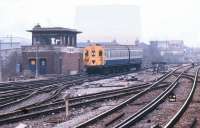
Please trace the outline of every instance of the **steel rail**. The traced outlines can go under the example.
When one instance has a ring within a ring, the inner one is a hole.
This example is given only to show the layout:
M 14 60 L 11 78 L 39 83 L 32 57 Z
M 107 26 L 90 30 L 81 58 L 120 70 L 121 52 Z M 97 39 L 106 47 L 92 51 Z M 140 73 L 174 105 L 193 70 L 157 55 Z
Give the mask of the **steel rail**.
M 28 117 L 30 116 L 32 118 L 33 115 L 33 117 L 36 116 L 43 114 L 46 114 L 52 112 L 60 111 L 64 109 L 64 107 L 60 107 L 60 108 L 48 110 L 40 112 L 36 113 L 38 112 L 34 113 L 32 116 L 30 115 L 25 116 Z M 71 106 L 75 106 L 79 104 L 74 104 Z M 110 77 L 117 76 L 115 75 L 111 75 Z M 161 80 L 166 77 L 164 75 Z M 21 117 L 22 119 L 23 117 L 24 116 Z M 120 75 L 122 75 L 121 73 Z M 91 102 L 90 100 L 89 102 Z M 20 119 L 20 117 L 18 118 Z M 124 74 L 124 73 L 123 72 L 123 74 Z M 118 75 L 119 75 L 119 74 L 118 73 Z M 104 75 L 104 77 L 105 77 L 105 76 Z
M 51 105 L 40 106 L 38 107 L 27 109 L 27 113 L 28 112 L 30 113 L 25 114 L 21 111 L 19 110 L 12 113 L 8 113 L 6 114 L 0 115 L 0 125 L 2 124 L 9 123 L 7 122 L 12 123 L 21 120 L 25 119 L 32 118 L 42 115 L 48 115 L 52 113 L 55 113 L 66 110 L 65 109 L 64 102 L 60 102 L 63 104 L 61 105 L 59 104 L 61 103 L 54 103 Z M 125 91 L 124 89 L 124 92 L 116 93 L 110 95 L 106 95 L 95 98 L 97 97 L 95 97 L 89 100 L 89 99 L 85 101 L 80 102 L 76 102 L 74 101 L 78 101 L 78 98 L 75 97 L 73 100 L 73 98 L 68 101 L 70 101 L 69 108 L 72 109 L 70 108 L 82 107 L 83 105 L 87 105 L 91 103 L 99 102 L 100 101 L 109 99 L 113 99 L 124 96 L 129 95 L 131 95 L 139 93 L 142 90 L 138 90 L 132 89 L 133 90 Z M 169 85 L 164 85 L 157 87 L 153 88 L 154 90 L 167 87 Z M 56 105 L 56 108 L 51 108 L 43 110 L 40 110 L 47 107 L 53 106 Z M 57 104 L 61 106 L 58 107 L 57 108 Z M 71 103 L 72 101 L 75 102 L 76 103 Z M 30 112 L 32 111 L 37 111 L 35 112 Z M 81 99 L 84 97 L 80 97 Z M 141 89 L 140 87 L 139 89 Z
M 84 97 L 85 96 L 79 96 L 81 97 L 76 97 L 73 99 L 72 97 L 71 101 L 74 101 L 80 99 L 84 99 Z M 122 94 L 121 92 L 121 94 L 117 95 L 113 95 L 113 97 L 116 97 L 122 95 L 130 94 L 130 92 L 129 90 L 126 94 Z M 0 115 L 0 117 L 5 117 L 5 115 L 7 116 L 12 115 L 13 115 L 13 113 L 10 113 L 2 115 Z M 141 87 L 137 86 L 139 87 L 133 87 L 135 90 L 136 88 L 140 89 L 145 87 L 149 85 L 144 85 L 143 87 L 139 86 Z M 81 104 L 84 104 L 84 102 L 80 103 L 73 104 L 73 106 L 77 106 Z M 107 98 L 98 98 L 94 100 L 93 101 L 94 101 L 106 99 Z M 86 102 L 88 103 L 92 102 L 92 100 L 88 101 Z M 21 113 L 21 112 L 17 110 L 16 113 Z M 86 98 L 90 97 L 90 95 L 89 95 L 85 97 Z M 34 107 L 36 108 L 40 108 L 40 107 L 39 105 L 38 107 Z M 122 90 L 117 90 L 120 92 L 121 91 L 122 92 Z M 113 77 L 113 75 L 109 76 L 112 77 Z M 106 97 L 109 98 L 113 98 L 111 97 Z M 45 105 L 41 106 L 42 107 L 47 105 Z M 18 102 L 20 101 L 16 101 L 14 102 Z M 114 92 L 116 91 L 111 90 Z M 7 105 L 8 104 L 4 105 L 7 106 Z M 24 108 L 25 110 L 26 108 L 27 107 Z M 117 76 L 119 75 L 118 73 Z M 107 92 L 102 92 L 105 93 Z M 57 104 L 59 103 L 54 103 Z M 116 76 L 115 74 L 114 76 Z M 104 75 L 103 77 L 105 77 Z M 102 79 L 101 77 L 100 79 Z M 21 108 L 23 109 L 23 107 Z M 120 74 L 121 76 L 121 73 Z
M 75 97 L 69 98 L 69 101 L 70 105 L 77 106 L 83 104 L 83 105 L 87 103 L 92 103 L 92 101 L 99 101 L 107 99 L 111 99 L 120 97 L 124 96 L 138 93 L 145 88 L 146 88 L 150 85 L 146 85 L 142 86 L 134 87 L 131 88 L 129 87 L 121 89 L 107 91 L 91 94 Z M 28 114 L 29 113 L 33 111 L 40 111 L 42 109 L 47 109 L 52 106 L 64 106 L 64 100 L 63 100 L 53 103 L 43 105 L 34 107 L 26 108 L 20 108 L 13 112 L 9 113 L 2 114 L 0 115 L 0 119 L 7 118 L 11 116 L 14 116 L 18 114 L 18 115 L 23 114 L 23 110 L 27 110 Z M 153 89 L 158 89 L 163 88 L 168 86 L 167 84 L 163 84 L 163 85 L 156 87 Z M 86 101 L 83 101 L 84 100 Z
M 199 70 L 200 68 L 198 68 L 198 70 L 196 72 L 194 81 L 192 87 L 191 91 L 188 96 L 186 100 L 182 106 L 179 110 L 173 117 L 164 127 L 165 128 L 170 128 L 174 126 L 179 120 L 184 113 L 187 109 L 189 105 L 192 101 L 193 96 L 197 85 Z
M 50 101 L 50 100 L 54 99 L 60 95 L 61 91 L 63 91 L 63 90 L 72 86 L 75 84 L 80 84 L 87 81 L 87 82 L 96 81 L 94 80 L 99 80 L 107 78 L 115 77 L 121 75 L 128 74 L 126 73 L 131 73 L 134 71 L 128 71 L 130 72 L 126 72 L 114 74 L 109 74 L 108 76 L 102 75 L 98 75 L 85 77 L 85 75 L 83 78 L 79 78 L 79 80 L 76 80 L 78 79 L 68 82 L 70 81 L 66 82 L 62 82 L 59 84 L 61 84 L 60 88 L 56 89 L 55 90 L 55 91 L 51 96 L 46 99 L 45 99 L 42 101 L 32 104 L 25 106 L 23 107 L 25 108 L 27 107 L 40 105 Z M 27 99 L 30 97 L 28 96 L 26 97 L 29 97 L 25 99 Z
M 146 115 L 153 110 L 161 103 L 162 103 L 167 96 L 175 89 L 178 84 L 177 83 L 178 81 L 182 76 L 184 72 L 188 71 L 188 69 L 184 71 L 180 74 L 178 76 L 174 82 L 163 92 L 152 101 L 148 104 L 146 105 L 135 113 L 127 118 L 125 120 L 118 124 L 113 127 L 116 128 L 125 128 L 130 127 L 140 120 Z M 192 79 L 193 81 L 195 80 L 193 79 Z
M 101 119 L 113 113 L 117 110 L 118 110 L 126 105 L 131 102 L 137 99 L 144 94 L 149 91 L 154 87 L 159 84 L 170 76 L 177 70 L 180 68 L 178 68 L 173 71 L 167 73 L 160 79 L 153 84 L 149 87 L 137 94 L 132 97 L 131 97 L 127 100 L 123 102 L 115 107 L 109 110 L 102 113 L 101 114 L 94 117 L 74 127 L 77 128 L 85 128 L 87 125 L 92 124 L 99 120 L 100 119 Z
M 113 128 L 126 128 L 131 126 L 136 123 L 136 122 L 140 120 L 151 111 L 157 107 L 162 101 L 163 103 L 163 99 L 166 98 L 169 93 L 178 85 L 177 81 L 181 78 L 181 73 L 172 84 L 163 92 L 152 101 L 139 110 L 137 112 L 130 116 L 122 122 L 114 126 Z
M 41 92 L 41 90 L 45 89 L 43 88 L 49 88 L 47 87 L 51 86 L 53 85 L 49 85 L 49 86 L 44 86 L 46 87 L 37 89 L 29 94 L 29 95 L 26 96 L 21 98 L 22 99 L 13 100 L 15 101 L 8 102 L 4 104 L 2 104 L 0 105 L 0 109 L 13 105 L 14 105 L 28 99 Z M 64 82 L 59 83 L 61 88 L 62 88 L 62 89 L 71 87 L 73 84 L 74 83 L 76 83 L 84 80 L 86 78 L 84 77 L 82 78 L 81 78 L 68 82 L 70 81 Z M 56 97 L 57 96 L 58 96 L 61 90 L 57 89 L 54 94 L 45 100 L 46 101 L 47 100 L 49 100 Z M 45 102 L 43 101 L 39 102 L 37 104 Z M 54 86 L 55 86 L 54 84 L 53 87 Z M 57 86 L 57 83 L 56 85 Z M 63 86 L 64 85 L 66 86 Z

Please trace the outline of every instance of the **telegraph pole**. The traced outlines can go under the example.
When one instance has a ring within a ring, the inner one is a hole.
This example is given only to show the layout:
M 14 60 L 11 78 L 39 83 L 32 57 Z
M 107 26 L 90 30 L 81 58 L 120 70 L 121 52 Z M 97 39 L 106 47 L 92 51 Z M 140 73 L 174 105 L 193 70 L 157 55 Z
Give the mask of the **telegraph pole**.
M 36 69 L 35 78 L 38 78 L 38 44 L 36 42 Z

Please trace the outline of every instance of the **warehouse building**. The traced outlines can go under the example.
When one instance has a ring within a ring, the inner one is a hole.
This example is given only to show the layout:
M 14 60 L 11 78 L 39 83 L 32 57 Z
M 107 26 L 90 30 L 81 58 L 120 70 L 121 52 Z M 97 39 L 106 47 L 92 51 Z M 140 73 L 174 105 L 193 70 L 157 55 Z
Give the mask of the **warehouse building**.
M 185 53 L 184 48 L 185 50 L 184 42 L 181 40 L 167 40 L 165 41 L 150 41 L 150 50 L 152 57 L 153 58 L 151 58 L 153 62 L 161 62 L 161 61 L 169 63 L 184 63 L 184 55 Z

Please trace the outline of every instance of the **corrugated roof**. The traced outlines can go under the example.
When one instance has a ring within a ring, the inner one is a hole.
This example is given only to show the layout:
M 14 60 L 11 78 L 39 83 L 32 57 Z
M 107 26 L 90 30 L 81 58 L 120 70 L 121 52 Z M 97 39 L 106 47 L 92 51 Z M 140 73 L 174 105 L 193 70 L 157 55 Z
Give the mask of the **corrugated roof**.
M 26 30 L 29 32 L 55 32 L 53 31 L 58 32 L 69 32 L 78 33 L 82 33 L 82 32 L 75 29 L 71 29 L 62 27 L 35 27 L 31 30 Z

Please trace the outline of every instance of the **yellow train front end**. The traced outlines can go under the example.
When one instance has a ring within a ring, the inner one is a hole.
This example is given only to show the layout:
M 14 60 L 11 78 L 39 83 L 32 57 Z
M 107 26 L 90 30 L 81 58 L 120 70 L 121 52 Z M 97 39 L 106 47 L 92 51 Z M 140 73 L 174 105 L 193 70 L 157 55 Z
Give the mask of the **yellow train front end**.
M 88 73 L 93 73 L 98 72 L 103 65 L 104 65 L 105 61 L 104 48 L 100 45 L 96 44 L 92 44 L 92 45 L 85 47 L 83 51 L 83 61 L 86 67 Z

